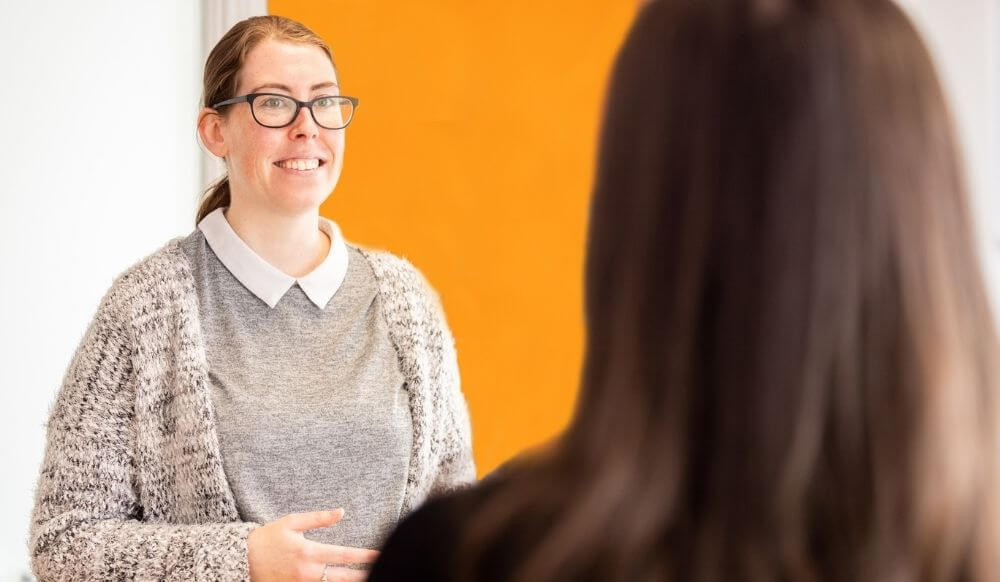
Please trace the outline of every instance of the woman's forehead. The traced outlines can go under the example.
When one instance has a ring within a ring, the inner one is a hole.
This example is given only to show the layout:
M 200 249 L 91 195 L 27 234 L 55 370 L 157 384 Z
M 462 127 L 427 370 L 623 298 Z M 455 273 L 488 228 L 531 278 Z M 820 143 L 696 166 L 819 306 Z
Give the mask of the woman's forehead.
M 312 91 L 321 86 L 326 87 L 339 83 L 332 62 L 321 48 L 311 44 L 284 42 L 270 39 L 260 43 L 249 52 L 240 73 L 240 83 L 241 92 L 248 92 L 264 85 L 278 87 L 284 87 L 288 90 Z

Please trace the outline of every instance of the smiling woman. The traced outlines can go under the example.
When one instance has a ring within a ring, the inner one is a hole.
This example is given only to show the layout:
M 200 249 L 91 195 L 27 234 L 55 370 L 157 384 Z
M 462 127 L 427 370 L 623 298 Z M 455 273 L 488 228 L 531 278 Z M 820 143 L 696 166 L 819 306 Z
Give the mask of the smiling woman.
M 71 363 L 49 419 L 47 447 L 37 489 L 30 541 L 33 568 L 40 580 L 89 579 L 356 580 L 365 572 L 343 566 L 369 562 L 397 521 L 434 492 L 453 490 L 475 479 L 467 413 L 459 382 L 453 341 L 434 291 L 408 261 L 346 243 L 335 223 L 319 216 L 319 207 L 336 185 L 342 171 L 346 132 L 360 100 L 342 94 L 330 47 L 300 23 L 269 15 L 239 22 L 217 43 L 206 64 L 198 133 L 207 150 L 224 160 L 229 174 L 209 190 L 197 213 L 197 228 L 186 237 L 175 239 L 119 276 L 106 294 Z
M 327 131 L 320 119 L 330 122 L 332 130 L 346 128 L 340 103 L 346 102 L 347 113 L 353 116 L 353 101 L 341 99 L 336 71 L 330 53 L 319 46 L 270 38 L 261 42 L 247 53 L 237 82 L 236 97 L 216 100 L 227 87 L 222 87 L 213 95 L 206 94 L 206 106 L 199 119 L 199 133 L 205 146 L 214 154 L 225 159 L 229 170 L 228 187 L 242 192 L 244 199 L 233 205 L 227 215 L 231 223 L 242 224 L 253 220 L 248 214 L 297 215 L 308 209 L 317 208 L 334 187 L 341 173 L 345 143 L 343 131 Z M 200 213 L 201 218 L 222 204 L 222 199 L 209 197 Z M 307 103 L 310 115 L 301 115 L 302 102 Z M 318 118 L 316 103 L 322 104 Z

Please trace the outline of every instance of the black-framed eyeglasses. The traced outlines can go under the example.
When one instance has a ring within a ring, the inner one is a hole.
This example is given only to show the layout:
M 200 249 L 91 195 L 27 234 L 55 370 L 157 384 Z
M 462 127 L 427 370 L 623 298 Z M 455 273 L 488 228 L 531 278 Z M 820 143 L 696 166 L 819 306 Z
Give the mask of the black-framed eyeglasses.
M 253 93 L 236 97 L 211 105 L 215 108 L 245 102 L 250 104 L 252 116 L 258 124 L 270 128 L 283 128 L 293 123 L 302 107 L 308 108 L 316 124 L 326 129 L 343 129 L 349 125 L 359 102 L 358 98 L 346 96 L 322 96 L 307 102 L 299 101 L 287 95 L 271 93 Z

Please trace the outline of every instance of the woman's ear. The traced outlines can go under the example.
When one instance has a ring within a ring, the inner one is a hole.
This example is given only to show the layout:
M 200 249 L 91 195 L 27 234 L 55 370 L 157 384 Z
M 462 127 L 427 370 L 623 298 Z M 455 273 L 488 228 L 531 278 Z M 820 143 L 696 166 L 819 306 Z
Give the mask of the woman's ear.
M 228 150 L 222 130 L 222 126 L 223 120 L 220 114 L 214 109 L 205 107 L 200 111 L 198 119 L 198 133 L 202 143 L 209 152 L 218 157 L 225 158 L 228 153 Z

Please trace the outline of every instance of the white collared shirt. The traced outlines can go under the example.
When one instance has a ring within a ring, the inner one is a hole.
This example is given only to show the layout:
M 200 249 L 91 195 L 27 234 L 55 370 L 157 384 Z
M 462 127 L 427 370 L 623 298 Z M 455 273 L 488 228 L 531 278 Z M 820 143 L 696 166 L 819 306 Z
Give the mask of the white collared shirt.
M 297 278 L 286 274 L 263 259 L 244 242 L 232 228 L 224 214 L 225 208 L 218 208 L 206 216 L 197 226 L 220 261 L 246 288 L 273 309 L 295 282 L 318 308 L 324 309 L 344 281 L 348 265 L 348 251 L 338 226 L 320 215 L 318 226 L 331 240 L 330 249 L 324 261 L 308 274 Z

